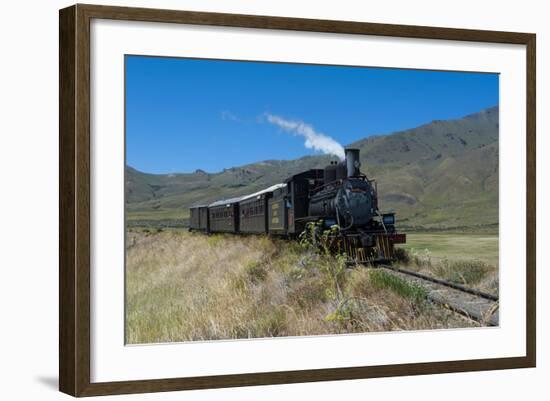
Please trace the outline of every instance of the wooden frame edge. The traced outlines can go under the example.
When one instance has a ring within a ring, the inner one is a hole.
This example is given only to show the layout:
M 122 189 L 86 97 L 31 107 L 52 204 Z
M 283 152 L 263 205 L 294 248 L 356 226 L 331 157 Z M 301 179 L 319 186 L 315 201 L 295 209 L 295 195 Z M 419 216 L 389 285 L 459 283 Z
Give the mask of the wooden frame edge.
M 75 213 L 74 209 L 75 171 L 74 167 L 75 153 L 74 149 L 76 132 L 74 111 L 76 99 L 75 86 L 76 82 L 75 69 L 75 6 L 60 11 L 59 16 L 59 150 L 60 157 L 59 162 L 59 390 L 72 395 L 76 394 L 75 379 L 76 362 L 74 356 L 76 352 L 76 338 L 75 325 L 76 313 L 75 306 L 76 294 L 74 286 L 74 281 L 76 265 L 75 260 Z
M 526 131 L 527 161 L 526 182 L 527 186 L 526 203 L 527 210 L 526 227 L 526 314 L 527 358 L 529 362 L 529 367 L 536 367 L 536 343 L 537 333 L 536 310 L 536 192 L 536 34 L 529 34 L 526 43 L 526 85 L 527 92 L 526 101 Z
M 72 396 L 87 396 L 198 389 L 369 378 L 489 370 L 536 367 L 536 116 L 536 34 L 383 24 L 343 21 L 212 13 L 77 4 L 59 11 L 59 122 L 60 126 L 59 147 L 60 154 L 59 193 L 59 390 Z M 522 357 L 358 367 L 179 378 L 96 383 L 90 382 L 90 135 L 90 18 L 179 23 L 219 26 L 291 30 L 448 40 L 522 44 L 527 48 L 527 249 L 526 357 Z
M 60 391 L 75 396 L 81 395 L 90 384 L 90 201 L 90 171 L 89 167 L 90 149 L 89 134 L 90 130 L 89 111 L 89 17 L 83 12 L 81 6 L 77 5 L 60 10 L 59 15 L 59 62 L 60 68 L 59 89 L 60 93 L 59 114 L 60 134 L 59 138 L 60 162 L 59 178 L 60 182 L 59 225 L 60 235 L 59 254 L 60 258 L 59 297 L 59 387 Z
M 431 374 L 468 372 L 490 370 L 499 370 L 532 367 L 527 357 L 476 360 L 448 361 L 429 363 L 422 363 L 360 367 L 290 371 L 270 372 L 182 378 L 92 383 L 80 392 L 78 396 L 90 396 L 143 393 L 224 388 L 265 385 L 307 383 L 314 382 L 367 379 L 385 377 L 406 376 L 413 376 Z

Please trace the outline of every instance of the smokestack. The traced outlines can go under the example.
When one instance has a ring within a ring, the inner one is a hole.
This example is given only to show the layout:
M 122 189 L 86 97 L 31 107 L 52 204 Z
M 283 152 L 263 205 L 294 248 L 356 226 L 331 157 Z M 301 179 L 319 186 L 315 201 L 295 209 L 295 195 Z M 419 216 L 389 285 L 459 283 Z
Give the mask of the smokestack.
M 347 172 L 347 177 L 356 177 L 360 175 L 360 168 L 359 149 L 354 149 L 346 148 L 345 151 L 346 162 Z

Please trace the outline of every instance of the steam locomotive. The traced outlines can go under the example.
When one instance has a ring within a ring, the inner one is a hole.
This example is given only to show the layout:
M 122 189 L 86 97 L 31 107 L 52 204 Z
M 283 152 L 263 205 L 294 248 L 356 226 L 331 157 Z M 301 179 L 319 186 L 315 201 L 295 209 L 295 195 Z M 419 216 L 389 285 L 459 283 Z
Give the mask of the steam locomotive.
M 345 160 L 341 162 L 332 162 L 323 169 L 311 169 L 287 178 L 284 183 L 277 184 L 255 193 L 235 198 L 220 200 L 207 205 L 197 205 L 190 208 L 190 230 L 209 233 L 262 234 L 295 238 L 308 232 L 315 238 L 325 232 L 324 239 L 329 241 L 331 249 L 359 262 L 371 262 L 388 261 L 395 258 L 394 245 L 406 242 L 406 236 L 395 229 L 395 213 L 381 213 L 378 206 L 377 183 L 360 172 L 359 150 L 347 148 L 345 152 Z

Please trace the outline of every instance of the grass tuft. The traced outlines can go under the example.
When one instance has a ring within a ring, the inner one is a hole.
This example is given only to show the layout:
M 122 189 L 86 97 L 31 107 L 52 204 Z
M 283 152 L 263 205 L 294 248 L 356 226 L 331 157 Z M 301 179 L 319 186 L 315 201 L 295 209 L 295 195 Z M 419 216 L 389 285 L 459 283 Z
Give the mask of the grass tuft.
M 391 273 L 381 270 L 370 270 L 370 279 L 374 288 L 383 289 L 388 289 L 418 305 L 424 304 L 427 298 L 427 291 L 422 287 L 414 283 L 409 282 Z
M 485 262 L 478 260 L 453 260 L 443 259 L 433 270 L 436 275 L 449 281 L 461 284 L 470 285 L 478 284 L 487 274 L 492 268 Z
M 277 307 L 267 313 L 260 316 L 258 318 L 255 322 L 254 330 L 257 332 L 264 333 L 264 336 L 270 337 L 274 337 L 284 335 L 286 331 L 287 327 L 287 315 L 285 309 L 282 307 Z
M 252 260 L 244 267 L 244 271 L 248 279 L 251 283 L 256 284 L 265 280 L 268 273 L 262 261 L 260 260 Z

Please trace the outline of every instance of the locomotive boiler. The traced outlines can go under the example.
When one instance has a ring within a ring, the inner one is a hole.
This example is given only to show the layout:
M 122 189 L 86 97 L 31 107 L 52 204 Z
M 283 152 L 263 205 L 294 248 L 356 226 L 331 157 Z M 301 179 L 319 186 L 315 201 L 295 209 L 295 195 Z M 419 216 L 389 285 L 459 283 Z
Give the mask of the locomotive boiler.
M 324 185 L 312 192 L 309 204 L 309 215 L 333 221 L 339 226 L 341 230 L 346 231 L 354 227 L 365 226 L 372 222 L 378 213 L 377 196 L 373 183 L 360 173 L 359 153 L 358 149 L 346 149 L 346 161 L 339 163 L 332 163 L 324 169 Z

